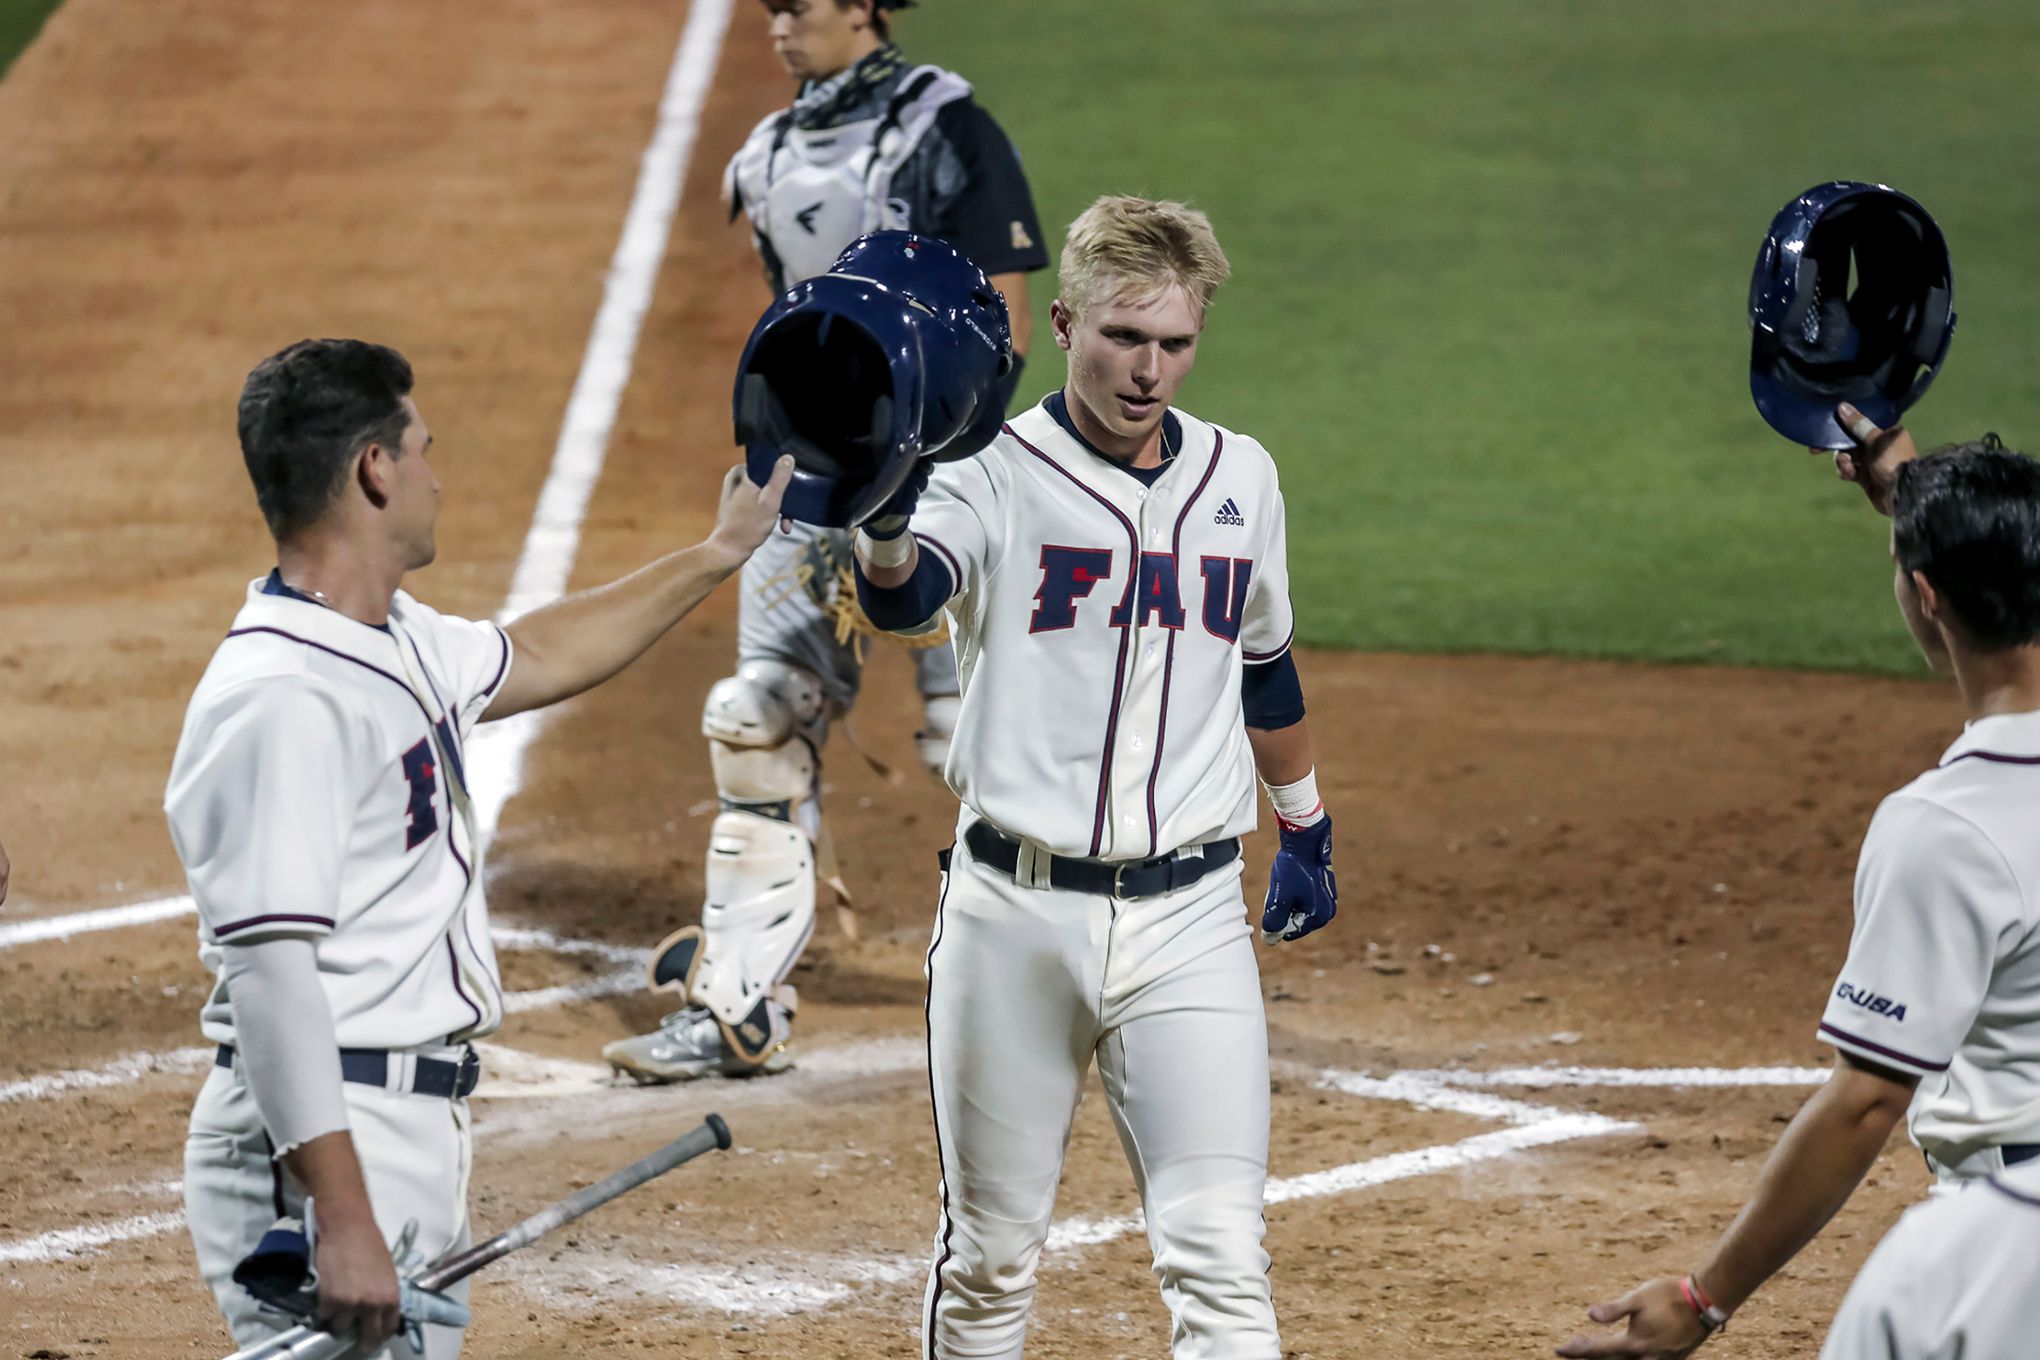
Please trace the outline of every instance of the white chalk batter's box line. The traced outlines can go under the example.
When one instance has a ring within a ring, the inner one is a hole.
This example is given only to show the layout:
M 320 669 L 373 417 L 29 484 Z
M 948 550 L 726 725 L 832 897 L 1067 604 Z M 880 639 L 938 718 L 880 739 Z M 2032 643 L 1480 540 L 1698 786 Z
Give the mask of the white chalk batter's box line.
M 1269 1181 L 1265 1198 L 1270 1205 L 1341 1195 L 1428 1174 L 1466 1169 L 1541 1147 L 1642 1130 L 1640 1123 L 1504 1097 L 1482 1088 L 1689 1088 L 1813 1086 L 1829 1076 L 1825 1068 L 1762 1067 L 1745 1069 L 1554 1067 L 1480 1071 L 1445 1069 L 1400 1072 L 1382 1077 L 1333 1069 L 1319 1070 L 1312 1079 L 1319 1089 L 1491 1121 L 1503 1127 L 1456 1141 L 1394 1153 Z M 895 1255 L 748 1265 L 740 1273 L 725 1265 L 654 1264 L 611 1257 L 576 1263 L 549 1261 L 543 1269 L 514 1261 L 508 1278 L 554 1305 L 598 1308 L 617 1295 L 657 1298 L 706 1311 L 765 1318 L 846 1302 L 866 1287 L 904 1285 L 921 1278 L 918 1257 Z M 173 1211 L 63 1229 L 0 1244 L 0 1262 L 52 1262 L 88 1255 L 117 1243 L 157 1236 L 182 1227 L 183 1214 Z M 1144 1217 L 1139 1212 L 1103 1218 L 1073 1217 L 1058 1221 L 1049 1235 L 1045 1253 L 1052 1259 L 1145 1231 Z M 884 1041 L 816 1052 L 807 1062 L 816 1068 L 870 1073 L 880 1067 L 907 1070 L 919 1061 L 914 1045 Z M 582 1100 L 598 1066 L 522 1055 L 498 1048 L 494 1061 L 531 1059 L 530 1076 L 563 1087 L 562 1111 L 575 1123 L 586 1120 Z
M 560 937 L 548 931 L 496 925 L 490 933 L 498 948 L 546 952 L 562 956 L 593 958 L 614 965 L 610 972 L 581 982 L 505 993 L 505 1013 L 514 1014 L 642 989 L 651 952 L 595 941 Z M 199 1071 L 214 1060 L 214 1046 L 196 1046 L 166 1052 L 129 1054 L 98 1068 L 60 1071 L 0 1084 L 0 1105 L 29 1100 L 50 1099 L 89 1090 L 119 1087 L 153 1074 L 181 1074 Z

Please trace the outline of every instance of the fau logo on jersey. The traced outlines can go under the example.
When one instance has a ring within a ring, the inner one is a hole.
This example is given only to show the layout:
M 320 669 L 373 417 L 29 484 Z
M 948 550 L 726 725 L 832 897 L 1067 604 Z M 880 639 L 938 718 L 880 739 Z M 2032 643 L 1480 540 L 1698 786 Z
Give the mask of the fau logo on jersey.
M 1115 555 L 1112 549 L 1045 545 L 1040 558 L 1041 581 L 1035 595 L 1038 604 L 1030 620 L 1030 634 L 1069 629 L 1075 625 L 1079 601 L 1091 595 L 1095 586 L 1113 576 Z M 1111 610 L 1107 622 L 1114 628 L 1148 625 L 1152 621 L 1171 631 L 1183 628 L 1186 621 L 1176 554 L 1144 552 L 1140 554 L 1133 583 Z M 1202 619 L 1206 631 L 1228 643 L 1237 643 L 1254 565 L 1251 559 L 1204 555 L 1198 565 L 1203 588 Z

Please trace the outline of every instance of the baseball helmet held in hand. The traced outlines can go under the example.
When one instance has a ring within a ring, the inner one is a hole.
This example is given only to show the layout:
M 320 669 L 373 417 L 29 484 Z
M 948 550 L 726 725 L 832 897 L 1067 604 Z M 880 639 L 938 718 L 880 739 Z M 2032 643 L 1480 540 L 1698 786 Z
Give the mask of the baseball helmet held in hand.
M 858 526 L 898 491 L 921 459 L 952 460 L 979 453 L 996 436 L 1004 418 L 998 383 L 1014 364 L 1005 300 L 979 267 L 951 246 L 921 234 L 892 231 L 869 234 L 853 242 L 828 271 L 783 292 L 756 324 L 740 360 L 733 401 L 736 440 L 745 445 L 748 475 L 762 486 L 780 454 L 792 454 L 796 469 L 784 497 L 783 514 L 810 524 L 843 528 Z
M 1833 180 L 1800 193 L 1777 214 L 1760 249 L 1748 297 L 1752 343 L 1750 386 L 1758 411 L 1772 428 L 1800 445 L 1838 450 L 1855 446 L 1833 415 L 1838 402 L 1849 401 L 1880 427 L 1891 427 L 1924 394 L 1943 364 L 1955 324 L 1951 261 L 1945 238 L 1930 214 L 1914 199 L 1885 185 Z

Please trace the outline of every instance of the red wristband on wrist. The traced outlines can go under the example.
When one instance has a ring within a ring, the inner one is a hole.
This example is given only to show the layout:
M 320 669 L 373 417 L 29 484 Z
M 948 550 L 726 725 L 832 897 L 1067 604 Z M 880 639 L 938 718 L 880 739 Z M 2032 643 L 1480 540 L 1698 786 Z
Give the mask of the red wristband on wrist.
M 1679 1281 L 1679 1288 L 1683 1298 L 1693 1309 L 1706 1329 L 1710 1333 L 1724 1325 L 1728 1315 L 1714 1303 L 1693 1275 L 1689 1274 Z

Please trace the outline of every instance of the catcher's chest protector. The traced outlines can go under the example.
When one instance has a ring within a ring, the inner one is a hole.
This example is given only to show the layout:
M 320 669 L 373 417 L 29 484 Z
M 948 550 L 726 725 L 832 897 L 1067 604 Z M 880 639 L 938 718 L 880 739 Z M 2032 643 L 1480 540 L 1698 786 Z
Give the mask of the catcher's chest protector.
M 939 67 L 925 66 L 909 71 L 887 108 L 869 118 L 824 129 L 804 130 L 794 125 L 789 111 L 764 120 L 752 133 L 729 166 L 730 185 L 760 235 L 769 242 L 783 270 L 782 287 L 825 272 L 852 241 L 870 231 L 911 229 L 911 205 L 891 194 L 894 177 L 920 145 L 943 107 L 972 93 L 969 83 Z

